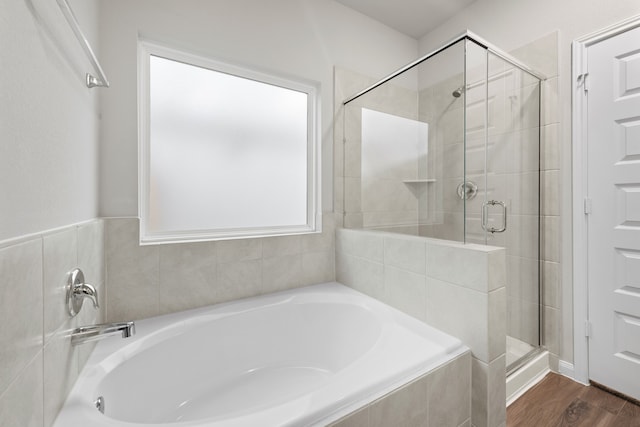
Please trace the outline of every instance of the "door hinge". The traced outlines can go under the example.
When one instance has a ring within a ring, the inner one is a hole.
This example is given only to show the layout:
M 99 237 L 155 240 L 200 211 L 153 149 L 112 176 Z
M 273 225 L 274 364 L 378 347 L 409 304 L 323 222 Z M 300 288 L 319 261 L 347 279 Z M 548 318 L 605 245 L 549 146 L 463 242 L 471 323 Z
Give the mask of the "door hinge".
M 585 198 L 584 201 L 584 214 L 588 215 L 592 213 L 592 199 L 588 198 Z
M 589 338 L 590 336 L 591 338 L 591 323 L 589 320 L 585 320 L 585 337 Z
M 583 73 L 578 76 L 577 79 L 578 86 L 582 85 L 585 94 L 588 93 L 589 89 L 589 78 L 588 80 L 589 73 Z

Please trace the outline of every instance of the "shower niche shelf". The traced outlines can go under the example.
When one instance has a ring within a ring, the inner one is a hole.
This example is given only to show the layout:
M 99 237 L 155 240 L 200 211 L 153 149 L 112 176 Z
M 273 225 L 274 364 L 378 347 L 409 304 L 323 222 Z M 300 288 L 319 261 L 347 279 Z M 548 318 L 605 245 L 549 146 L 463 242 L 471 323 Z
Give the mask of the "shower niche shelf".
M 416 179 L 414 180 L 403 180 L 402 182 L 406 184 L 412 184 L 431 183 L 435 183 L 436 181 L 436 179 Z

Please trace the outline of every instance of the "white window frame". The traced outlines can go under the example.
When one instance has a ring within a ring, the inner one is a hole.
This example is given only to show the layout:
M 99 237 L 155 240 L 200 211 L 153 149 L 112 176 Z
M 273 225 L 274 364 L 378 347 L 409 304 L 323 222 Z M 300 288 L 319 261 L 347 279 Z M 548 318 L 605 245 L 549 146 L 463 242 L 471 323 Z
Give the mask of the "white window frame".
M 212 59 L 201 55 L 167 46 L 153 41 L 138 39 L 138 199 L 140 227 L 140 245 L 180 242 L 188 242 L 284 235 L 318 233 L 322 231 L 321 186 L 320 173 L 321 169 L 320 102 L 320 83 L 296 79 Z M 225 229 L 221 228 L 215 229 L 174 231 L 170 232 L 153 232 L 148 229 L 150 184 L 150 56 L 157 56 L 191 65 L 197 66 L 264 83 L 302 92 L 307 94 L 307 222 L 303 225 Z

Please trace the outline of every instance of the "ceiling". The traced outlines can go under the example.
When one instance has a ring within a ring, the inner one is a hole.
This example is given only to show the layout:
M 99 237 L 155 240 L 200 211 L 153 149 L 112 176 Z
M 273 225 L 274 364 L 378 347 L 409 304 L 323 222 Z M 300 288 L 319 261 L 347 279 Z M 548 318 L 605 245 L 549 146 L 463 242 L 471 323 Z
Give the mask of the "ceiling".
M 474 0 L 360 0 L 336 0 L 340 3 L 364 14 L 386 25 L 412 37 L 418 39 L 475 1 Z

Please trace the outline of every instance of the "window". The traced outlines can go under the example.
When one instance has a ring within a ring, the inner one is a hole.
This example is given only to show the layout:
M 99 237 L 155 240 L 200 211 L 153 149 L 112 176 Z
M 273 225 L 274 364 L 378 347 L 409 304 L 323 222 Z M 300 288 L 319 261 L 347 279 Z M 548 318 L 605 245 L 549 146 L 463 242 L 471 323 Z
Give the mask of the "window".
M 315 232 L 320 231 L 318 113 L 318 85 L 288 79 L 190 54 L 151 43 L 140 41 L 139 78 L 140 162 L 139 187 L 141 230 L 141 243 L 204 240 Z

